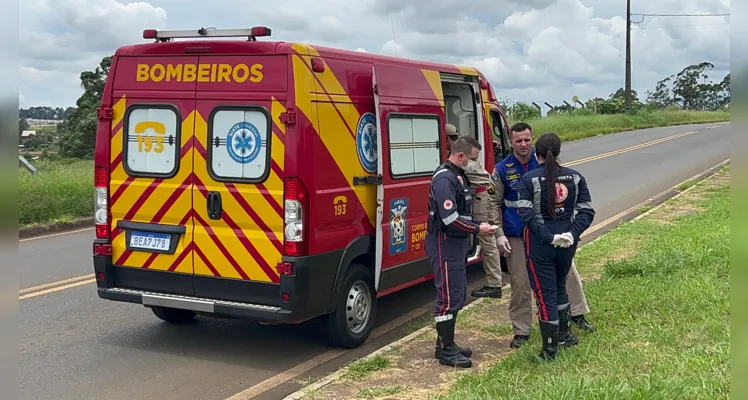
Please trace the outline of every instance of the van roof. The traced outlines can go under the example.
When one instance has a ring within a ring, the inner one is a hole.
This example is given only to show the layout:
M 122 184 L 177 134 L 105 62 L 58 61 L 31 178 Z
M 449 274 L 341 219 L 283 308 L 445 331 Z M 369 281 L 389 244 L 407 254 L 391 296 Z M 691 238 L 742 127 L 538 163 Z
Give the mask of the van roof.
M 447 73 L 461 73 L 471 75 L 476 75 L 484 79 L 486 78 L 480 71 L 473 67 L 417 60 L 329 47 L 293 42 L 275 41 L 220 40 L 211 39 L 207 40 L 190 40 L 136 44 L 119 47 L 115 53 L 115 57 L 162 56 L 182 56 L 186 54 L 208 54 L 200 51 L 209 45 L 211 49 L 210 54 L 230 55 L 293 54 L 296 48 L 300 47 L 314 50 L 324 58 L 339 58 L 366 61 L 377 64 L 394 64 L 434 70 Z

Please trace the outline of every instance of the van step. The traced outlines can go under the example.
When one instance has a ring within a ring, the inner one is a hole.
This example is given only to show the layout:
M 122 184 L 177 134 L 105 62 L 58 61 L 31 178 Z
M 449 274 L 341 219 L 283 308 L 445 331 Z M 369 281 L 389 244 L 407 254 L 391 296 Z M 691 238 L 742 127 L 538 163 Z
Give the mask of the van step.
M 128 294 L 141 295 L 143 305 L 163 306 L 166 307 L 190 309 L 192 310 L 212 313 L 215 305 L 219 305 L 274 312 L 281 310 L 281 307 L 238 302 L 188 296 L 154 292 L 122 288 L 111 288 L 106 291 Z

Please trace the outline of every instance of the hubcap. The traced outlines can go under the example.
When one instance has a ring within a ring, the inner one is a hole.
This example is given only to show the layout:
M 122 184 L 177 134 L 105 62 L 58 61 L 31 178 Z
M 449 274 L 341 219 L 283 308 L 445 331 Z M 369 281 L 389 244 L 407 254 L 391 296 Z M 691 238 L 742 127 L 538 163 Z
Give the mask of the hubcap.
M 352 332 L 357 334 L 364 330 L 369 321 L 371 309 L 371 294 L 368 286 L 364 282 L 358 281 L 351 288 L 347 296 L 346 307 L 346 316 L 348 327 Z

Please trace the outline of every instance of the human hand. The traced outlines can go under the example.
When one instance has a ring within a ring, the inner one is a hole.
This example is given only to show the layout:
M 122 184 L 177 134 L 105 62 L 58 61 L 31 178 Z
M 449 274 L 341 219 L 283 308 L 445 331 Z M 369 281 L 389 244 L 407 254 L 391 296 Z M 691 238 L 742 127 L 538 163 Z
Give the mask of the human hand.
M 493 235 L 497 227 L 486 223 L 481 223 L 479 227 L 480 230 L 479 235 Z
M 562 236 L 566 237 L 570 243 L 570 246 L 574 244 L 575 240 L 573 236 L 570 232 L 565 232 L 567 233 L 562 234 Z
M 511 247 L 508 240 L 506 236 L 500 236 L 497 240 L 497 244 L 500 250 L 501 250 L 506 253 L 511 253 Z
M 571 244 L 568 237 L 565 236 L 561 234 L 555 234 L 553 240 L 551 244 L 557 247 L 567 248 L 572 245 Z

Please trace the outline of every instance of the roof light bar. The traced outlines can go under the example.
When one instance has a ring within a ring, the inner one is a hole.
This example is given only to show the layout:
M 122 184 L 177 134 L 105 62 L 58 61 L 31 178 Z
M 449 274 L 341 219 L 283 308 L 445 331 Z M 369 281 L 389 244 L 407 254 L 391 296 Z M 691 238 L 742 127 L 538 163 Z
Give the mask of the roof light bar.
M 143 39 L 154 39 L 161 42 L 168 41 L 178 38 L 231 37 L 246 37 L 251 41 L 255 41 L 257 37 L 271 36 L 271 29 L 263 26 L 259 26 L 246 29 L 227 29 L 201 28 L 197 30 L 162 30 L 148 29 L 143 31 Z

